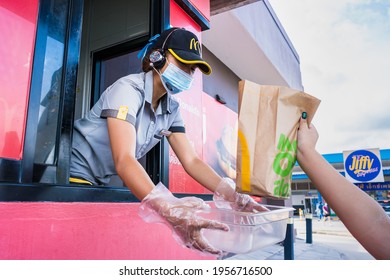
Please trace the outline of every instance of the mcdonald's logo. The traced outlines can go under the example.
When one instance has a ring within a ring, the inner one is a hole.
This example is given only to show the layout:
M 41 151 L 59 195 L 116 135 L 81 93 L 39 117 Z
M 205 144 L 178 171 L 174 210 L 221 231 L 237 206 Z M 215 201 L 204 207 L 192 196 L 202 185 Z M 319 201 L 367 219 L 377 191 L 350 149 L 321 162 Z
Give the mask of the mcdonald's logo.
M 190 49 L 191 51 L 194 47 L 195 50 L 200 52 L 201 50 L 199 41 L 195 40 L 195 38 L 192 38 L 190 42 Z

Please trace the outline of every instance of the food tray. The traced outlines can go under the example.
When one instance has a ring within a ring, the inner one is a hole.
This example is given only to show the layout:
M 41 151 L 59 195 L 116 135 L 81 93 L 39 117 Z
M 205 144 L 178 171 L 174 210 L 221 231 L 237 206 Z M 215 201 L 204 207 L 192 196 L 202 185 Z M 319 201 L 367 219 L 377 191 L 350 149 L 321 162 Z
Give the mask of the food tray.
M 218 249 L 228 252 L 239 254 L 252 252 L 264 247 L 281 242 L 285 239 L 287 223 L 291 213 L 295 208 L 267 205 L 263 205 L 271 210 L 266 212 L 253 213 L 233 211 L 234 210 L 212 208 L 208 210 L 203 210 L 197 213 L 202 217 L 220 222 L 228 225 L 230 230 L 226 232 L 220 230 L 204 229 L 202 231 L 203 236 L 208 240 L 211 245 Z

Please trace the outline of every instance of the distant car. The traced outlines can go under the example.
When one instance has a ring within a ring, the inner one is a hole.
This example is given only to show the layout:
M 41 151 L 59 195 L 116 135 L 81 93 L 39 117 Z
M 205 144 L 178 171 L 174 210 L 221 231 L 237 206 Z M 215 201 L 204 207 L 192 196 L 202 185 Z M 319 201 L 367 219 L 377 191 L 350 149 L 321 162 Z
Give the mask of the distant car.
M 390 218 L 390 200 L 378 200 L 378 202 L 385 211 Z

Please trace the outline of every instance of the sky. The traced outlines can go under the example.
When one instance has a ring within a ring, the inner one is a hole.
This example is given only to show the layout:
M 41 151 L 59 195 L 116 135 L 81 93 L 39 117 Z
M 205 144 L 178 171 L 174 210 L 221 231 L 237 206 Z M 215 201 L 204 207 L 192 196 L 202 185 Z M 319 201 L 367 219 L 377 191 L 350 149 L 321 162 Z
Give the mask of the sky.
M 335 153 L 351 150 L 375 148 L 390 149 L 390 0 L 268 0 L 300 57 L 302 81 L 305 92 L 322 100 L 313 122 L 319 133 L 320 137 L 317 143 L 317 150 L 322 154 Z

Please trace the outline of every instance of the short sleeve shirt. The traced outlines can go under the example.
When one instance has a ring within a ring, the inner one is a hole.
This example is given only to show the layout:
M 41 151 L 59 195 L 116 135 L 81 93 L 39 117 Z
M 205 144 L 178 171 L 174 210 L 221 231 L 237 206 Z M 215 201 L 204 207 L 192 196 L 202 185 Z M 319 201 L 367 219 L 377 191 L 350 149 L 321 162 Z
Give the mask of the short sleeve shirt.
M 116 174 L 115 166 L 113 160 L 107 126 L 107 118 L 110 117 L 120 119 L 128 122 L 135 126 L 136 132 L 136 148 L 135 155 L 137 159 L 141 158 L 161 140 L 165 131 L 185 133 L 183 120 L 180 114 L 179 103 L 173 99 L 167 94 L 162 97 L 155 112 L 152 107 L 153 81 L 153 74 L 151 71 L 147 73 L 133 74 L 121 78 L 105 90 L 98 101 L 84 118 L 75 121 L 72 145 L 72 155 L 70 169 L 71 177 L 83 179 L 99 185 L 107 185 L 111 176 Z

